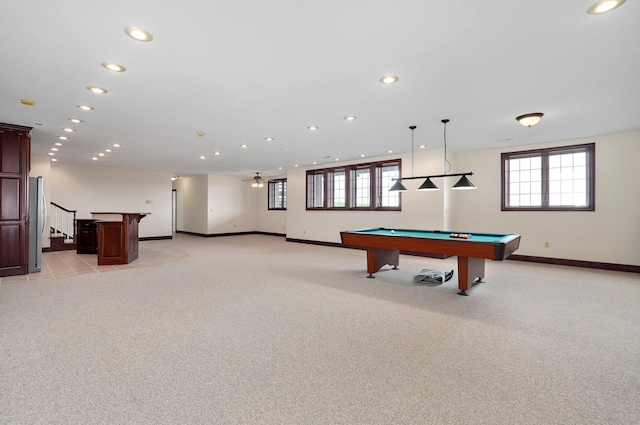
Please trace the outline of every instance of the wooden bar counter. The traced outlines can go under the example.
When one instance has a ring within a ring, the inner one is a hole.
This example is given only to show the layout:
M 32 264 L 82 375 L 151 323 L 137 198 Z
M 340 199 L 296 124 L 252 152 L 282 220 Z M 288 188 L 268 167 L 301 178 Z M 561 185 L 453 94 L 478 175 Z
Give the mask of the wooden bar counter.
M 91 212 L 92 218 L 96 220 L 98 238 L 98 265 L 108 265 L 127 264 L 135 261 L 138 257 L 138 225 L 141 219 L 151 213 L 101 212 Z

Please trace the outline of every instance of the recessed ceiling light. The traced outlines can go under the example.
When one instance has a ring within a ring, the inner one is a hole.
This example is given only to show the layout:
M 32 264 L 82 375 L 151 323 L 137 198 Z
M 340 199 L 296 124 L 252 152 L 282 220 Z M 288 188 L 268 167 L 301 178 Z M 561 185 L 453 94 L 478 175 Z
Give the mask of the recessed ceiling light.
M 111 71 L 116 72 L 123 72 L 127 69 L 123 66 L 113 62 L 102 62 L 102 66 Z
M 48 152 L 48 155 L 53 156 L 56 154 L 53 152 Z
M 58 160 L 55 158 L 51 158 L 51 161 L 55 162 Z
M 98 159 L 98 157 L 92 157 L 91 159 L 95 161 L 99 160 Z
M 315 165 L 319 162 L 316 161 L 313 161 L 312 164 Z
M 206 159 L 206 157 L 202 155 L 202 156 L 199 157 L 199 159 Z
M 30 106 L 34 106 L 35 104 L 36 103 L 32 100 L 28 99 L 21 99 L 20 102 L 25 105 Z
M 278 169 L 281 170 L 284 168 L 281 166 L 279 166 Z
M 334 161 L 338 161 L 341 159 L 339 158 L 334 158 Z
M 392 153 L 395 151 L 393 150 L 387 150 L 387 153 Z
M 273 141 L 276 139 L 272 137 L 265 137 L 264 140 L 269 141 Z
M 72 128 L 62 128 L 64 131 L 69 132 L 73 132 L 76 130 Z
M 54 151 L 58 151 L 59 149 L 60 148 L 53 147 L 49 150 Z
M 217 151 L 213 153 L 215 156 L 220 156 L 221 154 L 221 153 Z
M 117 143 L 113 143 L 112 146 L 118 148 L 122 146 L 122 145 Z
M 80 105 L 75 105 L 79 108 L 86 111 L 94 110 L 95 108 L 91 106 L 87 105 L 79 104 Z
M 107 154 L 100 152 L 102 153 L 98 153 L 98 156 L 103 157 Z
M 357 117 L 355 116 L 345 116 L 344 119 L 348 121 L 352 121 L 357 119 Z
M 154 39 L 151 33 L 141 28 L 133 26 L 128 27 L 124 28 L 125 33 L 130 37 L 138 41 L 148 42 Z
M 427 145 L 422 144 L 424 145 L 419 145 L 418 148 L 423 149 L 427 147 Z
M 58 139 L 63 140 L 68 140 L 68 137 L 66 136 L 58 136 Z
M 616 8 L 623 4 L 627 0 L 600 0 L 587 9 L 587 14 L 593 15 L 597 15 L 605 13 L 611 11 Z
M 204 138 L 205 134 L 206 133 L 202 131 L 198 131 L 197 134 L 199 138 Z
M 108 153 L 112 152 L 112 149 L 107 148 L 106 150 L 105 148 L 105 152 L 109 152 Z
M 98 94 L 104 94 L 108 92 L 106 89 L 100 87 L 94 86 L 87 86 L 87 89 L 92 92 Z
M 299 165 L 298 164 L 294 164 L 294 167 L 299 167 Z
M 83 123 L 83 120 L 76 118 L 68 118 L 69 121 L 76 123 Z
M 366 154 L 363 153 L 363 154 L 358 155 L 361 157 L 366 157 Z
M 384 84 L 392 84 L 397 82 L 399 78 L 396 76 L 392 75 L 388 75 L 380 78 L 380 82 Z
M 247 148 L 250 146 L 246 144 L 241 144 L 240 147 L 243 148 Z
M 60 142 L 55 142 L 54 145 L 58 146 L 62 146 L 64 145 Z
M 307 128 L 312 131 L 314 131 L 318 129 L 319 129 L 319 127 L 314 125 L 310 126 L 307 127 Z

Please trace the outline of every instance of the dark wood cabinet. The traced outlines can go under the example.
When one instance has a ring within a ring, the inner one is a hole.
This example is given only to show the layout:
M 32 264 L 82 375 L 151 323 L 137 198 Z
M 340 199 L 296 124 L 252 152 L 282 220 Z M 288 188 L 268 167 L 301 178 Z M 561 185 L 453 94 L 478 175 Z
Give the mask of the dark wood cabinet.
M 30 141 L 32 128 L 0 123 L 0 277 L 23 274 L 28 274 L 29 224 L 28 195 L 28 182 L 30 163 Z
M 77 254 L 98 254 L 97 224 L 95 219 L 78 219 L 76 222 L 77 231 L 76 240 L 77 245 L 76 250 Z
M 138 259 L 138 225 L 140 220 L 149 213 L 97 213 L 91 212 L 92 216 L 96 219 L 98 239 L 98 265 L 104 265 L 127 264 Z M 117 217 L 121 217 L 118 222 L 113 219 Z

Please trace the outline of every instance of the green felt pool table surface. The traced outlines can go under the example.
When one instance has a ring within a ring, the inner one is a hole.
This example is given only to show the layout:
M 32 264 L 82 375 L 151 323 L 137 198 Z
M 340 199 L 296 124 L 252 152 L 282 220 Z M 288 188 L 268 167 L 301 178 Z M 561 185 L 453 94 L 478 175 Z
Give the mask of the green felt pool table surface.
M 400 237 L 428 238 L 447 239 L 452 239 L 450 235 L 453 233 L 460 234 L 466 234 L 470 236 L 468 241 L 483 242 L 492 242 L 497 243 L 512 235 L 509 234 L 503 234 L 481 233 L 437 230 L 426 230 L 404 229 L 380 228 L 369 228 L 365 229 L 354 230 L 350 232 L 353 232 L 365 234 L 386 235 Z

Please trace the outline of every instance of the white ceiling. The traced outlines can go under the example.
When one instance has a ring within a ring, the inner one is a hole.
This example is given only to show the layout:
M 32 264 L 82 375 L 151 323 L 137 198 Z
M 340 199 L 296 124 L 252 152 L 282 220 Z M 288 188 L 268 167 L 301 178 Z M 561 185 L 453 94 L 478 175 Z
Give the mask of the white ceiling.
M 585 12 L 595 0 L 480 1 L 474 0 L 425 1 L 327 0 L 150 1 L 23 0 L 4 5 L 0 14 L 0 121 L 34 127 L 32 153 L 47 154 L 65 126 L 77 129 L 56 154 L 58 161 L 117 167 L 163 170 L 179 175 L 224 174 L 251 177 L 257 170 L 266 176 L 282 174 L 297 163 L 301 166 L 357 159 L 361 153 L 370 157 L 411 150 L 410 125 L 416 125 L 415 144 L 443 147 L 442 118 L 448 118 L 447 143 L 451 152 L 538 143 L 640 129 L 640 3 L 631 0 L 606 15 L 592 16 Z M 125 27 L 135 25 L 150 31 L 155 38 L 149 44 L 133 40 L 124 33 Z M 544 119 L 531 129 L 519 125 L 514 117 L 531 112 L 544 112 Z M 95 162 L 90 158 L 116 142 L 124 146 Z M 107 60 L 126 66 L 125 73 L 112 73 L 100 65 Z M 400 77 L 395 85 L 383 85 L 378 80 L 389 73 Z M 108 94 L 96 95 L 85 88 L 91 85 L 107 88 Z M 88 113 L 75 107 L 81 102 L 96 107 Z M 70 124 L 68 117 L 82 118 L 83 124 Z M 19 103 L 24 98 L 36 101 L 33 107 Z M 359 119 L 349 122 L 342 117 L 355 114 Z M 319 131 L 308 131 L 308 125 L 319 125 Z

